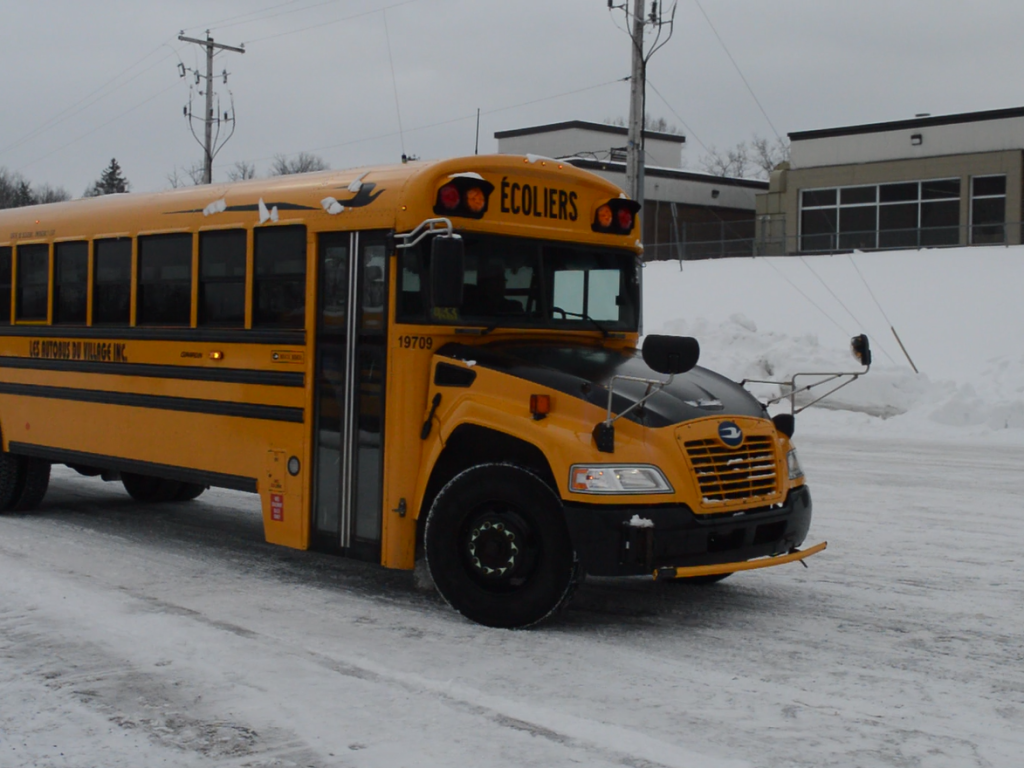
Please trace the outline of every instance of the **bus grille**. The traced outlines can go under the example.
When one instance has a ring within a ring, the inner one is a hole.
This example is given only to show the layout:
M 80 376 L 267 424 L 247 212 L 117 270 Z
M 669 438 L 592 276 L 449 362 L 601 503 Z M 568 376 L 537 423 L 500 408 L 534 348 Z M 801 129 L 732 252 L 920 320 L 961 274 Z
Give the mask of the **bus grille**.
M 772 438 L 768 436 L 748 436 L 743 445 L 736 449 L 732 449 L 713 439 L 692 440 L 685 442 L 685 450 L 697 478 L 703 506 L 732 505 L 755 501 L 766 503 L 769 497 L 778 495 L 779 481 L 779 469 L 776 459 Z

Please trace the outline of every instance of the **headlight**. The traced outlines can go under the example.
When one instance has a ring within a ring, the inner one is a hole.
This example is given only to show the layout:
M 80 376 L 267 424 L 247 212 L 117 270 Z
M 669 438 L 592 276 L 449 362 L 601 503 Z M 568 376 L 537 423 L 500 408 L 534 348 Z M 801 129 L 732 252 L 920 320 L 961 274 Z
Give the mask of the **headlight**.
M 798 479 L 804 476 L 804 474 L 801 468 L 796 449 L 792 449 L 787 454 L 788 475 L 790 480 Z
M 579 493 L 604 494 L 657 494 L 672 493 L 673 489 L 661 471 L 656 467 L 648 465 L 572 465 L 570 472 L 570 490 Z

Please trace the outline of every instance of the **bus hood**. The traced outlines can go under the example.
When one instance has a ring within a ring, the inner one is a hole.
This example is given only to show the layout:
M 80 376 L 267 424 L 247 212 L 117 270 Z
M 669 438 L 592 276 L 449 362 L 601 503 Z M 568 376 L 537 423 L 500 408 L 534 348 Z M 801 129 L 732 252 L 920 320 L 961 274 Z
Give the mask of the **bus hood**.
M 593 404 L 603 409 L 607 408 L 609 387 L 614 376 L 626 376 L 665 382 L 669 377 L 655 372 L 645 364 L 638 350 L 616 350 L 578 344 L 555 343 L 541 344 L 495 342 L 484 345 L 447 344 L 437 352 L 439 357 L 464 361 L 526 380 Z M 678 375 L 639 408 L 623 417 L 653 429 L 714 415 L 768 418 L 765 408 L 740 385 L 718 374 L 698 366 L 686 373 Z M 612 414 L 621 413 L 644 396 L 649 388 L 642 382 L 615 380 Z

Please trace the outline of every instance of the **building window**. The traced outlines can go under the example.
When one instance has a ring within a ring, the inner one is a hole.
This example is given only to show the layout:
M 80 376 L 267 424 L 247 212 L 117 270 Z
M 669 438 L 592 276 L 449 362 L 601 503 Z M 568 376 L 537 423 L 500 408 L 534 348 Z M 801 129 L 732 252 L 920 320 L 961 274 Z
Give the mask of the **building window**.
M 200 234 L 199 249 L 199 292 L 198 325 L 203 326 L 238 327 L 244 326 L 247 238 L 245 230 L 206 231 Z
M 94 242 L 94 262 L 92 323 L 103 325 L 128 325 L 130 320 L 131 283 L 132 273 L 132 241 L 128 238 L 98 240 Z
M 0 247 L 0 325 L 9 325 L 11 321 L 12 266 L 12 250 L 10 246 Z
M 925 246 L 954 245 L 959 243 L 960 179 L 939 179 L 933 180 L 801 191 L 800 251 L 818 251 L 887 248 L 913 248 Z
M 87 301 L 88 259 L 88 242 L 75 242 L 57 243 L 54 247 L 54 312 L 53 323 L 58 324 L 82 324 L 86 323 Z
M 48 316 L 49 273 L 49 245 L 19 245 L 16 250 L 17 270 L 16 315 L 18 320 L 35 321 L 46 321 Z
M 254 273 L 253 326 L 289 328 L 303 328 L 305 319 L 306 275 L 306 230 L 304 226 L 285 226 L 257 229 L 254 233 Z
M 192 267 L 192 234 L 174 234 L 142 237 L 138 238 L 139 266 L 137 309 L 137 325 L 191 325 Z
M 1006 242 L 1005 224 L 1006 220 L 1006 175 L 1001 175 L 972 177 L 971 215 L 971 243 L 976 244 L 1001 244 Z

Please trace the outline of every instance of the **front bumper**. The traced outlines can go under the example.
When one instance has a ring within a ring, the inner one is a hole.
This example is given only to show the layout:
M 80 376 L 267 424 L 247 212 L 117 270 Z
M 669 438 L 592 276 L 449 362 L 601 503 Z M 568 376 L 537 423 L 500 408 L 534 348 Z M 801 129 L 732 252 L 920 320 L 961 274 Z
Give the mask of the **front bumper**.
M 605 506 L 565 503 L 564 510 L 572 541 L 582 566 L 588 574 L 601 576 L 649 575 L 658 571 L 668 577 L 668 570 L 741 563 L 758 558 L 767 558 L 789 553 L 804 541 L 810 526 L 812 506 L 810 491 L 805 485 L 792 490 L 780 506 L 714 515 L 697 515 L 686 505 L 637 505 Z M 635 515 L 654 526 L 640 527 L 629 524 Z M 756 568 L 785 561 L 786 560 L 760 561 Z M 688 570 L 678 572 L 679 576 L 695 574 Z M 804 557 L 811 553 L 799 553 Z

